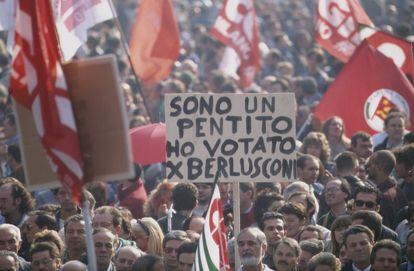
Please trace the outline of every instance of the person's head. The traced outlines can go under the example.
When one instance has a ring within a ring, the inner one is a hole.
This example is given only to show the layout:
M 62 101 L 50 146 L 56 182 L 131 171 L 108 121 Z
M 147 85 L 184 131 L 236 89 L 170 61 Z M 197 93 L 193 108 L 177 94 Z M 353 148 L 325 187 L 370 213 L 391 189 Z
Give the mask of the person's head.
M 297 173 L 300 180 L 308 184 L 313 184 L 317 180 L 319 173 L 320 168 L 319 159 L 310 154 L 307 154 L 303 155 L 297 159 Z
M 396 149 L 394 152 L 395 158 L 396 158 L 396 162 L 395 171 L 398 178 L 408 179 L 412 179 L 414 176 L 414 144 L 409 144 Z
M 309 220 L 313 217 L 315 213 L 318 213 L 319 209 L 319 205 L 318 201 L 315 196 L 314 193 L 304 192 L 298 192 L 291 194 L 287 201 L 296 204 L 300 204 L 304 206 L 306 210 L 307 215 L 307 219 Z
M 380 193 L 378 189 L 372 186 L 368 185 L 363 185 L 365 186 L 360 186 L 356 188 L 355 193 L 355 198 L 353 202 L 353 210 L 356 211 L 365 210 L 379 212 L 380 204 Z
M 145 255 L 145 253 L 138 249 L 132 246 L 124 246 L 119 249 L 116 253 L 114 263 L 117 271 L 129 271 L 133 270 L 131 268 L 135 261 L 140 257 L 144 255 Z
M 46 229 L 53 230 L 57 231 L 58 229 L 55 218 L 44 211 L 33 211 L 28 214 L 28 218 L 25 222 L 25 227 L 26 231 L 25 232 L 27 240 L 31 243 L 33 240 L 33 236 L 38 232 Z
M 401 263 L 401 248 L 399 244 L 389 239 L 385 239 L 378 242 L 373 246 L 371 254 L 370 260 L 373 270 L 378 271 L 395 271 L 399 270 L 399 267 Z
M 138 248 L 147 253 L 162 256 L 163 251 L 162 248 L 162 244 L 164 236 L 162 230 L 157 222 L 153 218 L 149 217 L 145 217 L 141 219 L 133 220 L 132 225 L 132 232 L 134 239 L 137 244 Z
M 309 154 L 314 156 L 318 158 L 324 163 L 325 163 L 329 160 L 331 150 L 328 142 L 325 135 L 323 133 L 317 132 L 311 132 L 304 138 L 303 143 L 299 151 L 304 154 Z
M 306 225 L 302 230 L 299 235 L 299 242 L 300 242 L 311 239 L 322 240 L 323 240 L 323 233 L 320 227 L 319 227 L 315 225 Z
M 163 260 L 160 256 L 147 254 L 143 256 L 139 257 L 132 266 L 132 271 L 164 271 L 164 265 Z
M 21 214 L 24 214 L 34 209 L 34 201 L 28 190 L 18 180 L 8 177 L 0 180 L 0 211 L 3 216 L 7 219 L 11 214 L 17 212 Z
M 241 206 L 245 205 L 249 207 L 252 203 L 254 199 L 255 193 L 255 188 L 253 183 L 251 182 L 244 182 L 240 183 L 240 204 Z
M 349 259 L 359 268 L 366 268 L 370 263 L 370 256 L 374 242 L 374 235 L 371 230 L 367 227 L 362 225 L 354 225 L 347 229 L 344 235 L 344 242 Z
M 61 207 L 61 212 L 76 214 L 78 206 L 73 202 L 71 197 L 71 193 L 68 189 L 64 187 L 57 188 L 55 196 Z
M 155 218 L 159 218 L 165 215 L 172 202 L 172 192 L 173 188 L 176 184 L 172 182 L 162 181 L 164 182 L 159 183 L 156 188 L 152 191 L 148 197 L 148 200 L 144 204 L 144 212 L 145 216 L 150 216 Z
M 282 206 L 279 210 L 279 212 L 283 215 L 285 222 L 286 237 L 296 237 L 303 228 L 306 223 L 306 209 L 301 205 L 299 204 L 287 203 L 286 204 Z
M 374 241 L 377 241 L 381 234 L 382 228 L 382 219 L 381 215 L 374 211 L 361 210 L 355 212 L 351 215 L 352 223 L 352 225 L 363 225 L 367 227 L 373 232 L 374 236 Z
M 33 245 L 30 250 L 31 264 L 31 270 L 36 271 L 58 271 L 61 265 L 61 261 L 58 247 L 54 243 L 46 242 L 41 242 Z
M 338 216 L 333 222 L 331 226 L 331 232 L 332 252 L 337 256 L 339 256 L 340 249 L 342 242 L 343 244 L 343 239 L 345 231 L 351 226 L 352 222 L 351 217 L 348 215 L 341 215 L 343 216 Z
M 17 253 L 18 253 L 19 250 L 21 245 L 21 233 L 19 228 L 11 224 L 7 224 L 5 223 L 0 225 L 0 250 L 4 250 L 11 251 Z
M 60 271 L 88 271 L 87 266 L 83 263 L 77 260 L 71 260 L 73 261 L 69 261 L 62 265 Z
M 248 267 L 255 267 L 262 263 L 262 259 L 267 249 L 267 242 L 265 234 L 260 230 L 256 228 L 249 227 L 242 230 L 237 237 L 238 251 L 240 257 L 240 261 L 243 266 Z
M 373 151 L 373 145 L 372 140 L 369 134 L 360 131 L 360 132 L 355 133 L 351 138 L 351 146 L 350 150 L 355 153 L 358 157 L 366 159 L 367 158 L 372 155 Z
M 185 210 L 186 211 L 192 211 L 195 207 L 197 204 L 198 193 L 197 188 L 194 184 L 190 183 L 178 183 L 173 189 L 172 194 L 172 198 L 174 209 L 177 211 Z
M 301 241 L 299 244 L 301 251 L 300 255 L 298 259 L 298 271 L 306 271 L 308 263 L 312 257 L 322 252 L 324 248 L 323 241 L 315 239 L 308 239 L 310 240 Z
M 198 192 L 198 200 L 199 204 L 205 205 L 209 203 L 210 198 L 213 192 L 213 183 L 198 183 L 194 185 L 196 185 Z
M 278 271 L 293 271 L 297 267 L 298 259 L 301 253 L 301 249 L 297 241 L 291 238 L 286 237 L 282 239 L 276 244 L 274 253 L 273 258 L 274 265 Z
M 18 145 L 9 145 L 7 149 L 7 153 L 8 157 L 7 164 L 11 166 L 13 169 L 20 165 L 22 161 L 20 149 Z M 24 180 L 19 180 L 22 181 Z
M 348 151 L 344 151 L 337 156 L 335 157 L 335 161 L 337 173 L 338 176 L 342 177 L 351 176 L 355 176 L 358 174 L 359 168 L 359 161 L 357 155 L 352 152 Z
M 255 200 L 253 204 L 253 211 L 254 217 L 256 222 L 259 223 L 262 218 L 263 214 L 269 211 L 269 207 L 275 207 L 274 205 L 277 203 L 285 201 L 284 200 L 282 196 L 275 192 L 267 191 L 263 191 L 259 193 L 258 193 Z
M 393 112 L 388 114 L 386 118 L 384 120 L 384 130 L 388 135 L 389 140 L 399 142 L 403 140 L 405 124 L 405 120 L 406 118 L 404 114 L 400 112 Z
M 414 262 L 414 229 L 410 229 L 407 235 L 406 242 L 406 251 L 407 259 L 412 262 Z
M 72 216 L 67 219 L 64 224 L 64 229 L 65 243 L 66 247 L 68 250 L 81 251 L 85 251 L 86 249 L 85 236 L 86 238 L 85 231 L 85 222 L 83 216 L 83 215 L 78 214 L 73 216 Z
M 0 271 L 18 271 L 19 269 L 19 261 L 17 253 L 10 251 L 4 250 L 0 250 Z
M 299 192 L 310 193 L 310 186 L 306 183 L 302 181 L 295 181 L 291 183 L 284 189 L 283 194 L 284 199 L 287 200 L 294 194 Z
M 110 206 L 103 206 L 101 207 L 100 207 L 95 210 L 95 214 L 92 221 L 92 225 L 94 229 L 101 228 L 99 227 L 105 228 L 109 230 L 114 234 L 118 235 L 121 233 L 122 229 L 122 216 L 121 212 L 114 207 Z
M 192 216 L 187 219 L 186 220 L 183 225 L 183 230 L 189 232 L 189 231 L 194 233 L 201 234 L 202 231 L 204 226 L 205 220 L 205 218 L 204 217 L 196 216 Z
M 6 115 L 3 125 L 3 132 L 5 137 L 8 138 L 12 137 L 13 136 L 17 133 L 17 130 L 15 118 L 13 114 L 10 114 Z
M 392 152 L 388 150 L 381 150 L 373 153 L 368 159 L 366 165 L 366 171 L 367 169 L 369 179 L 375 182 L 377 182 L 379 178 L 388 177 L 394 169 L 396 162 L 395 158 Z
M 191 242 L 186 232 L 178 230 L 173 230 L 165 235 L 163 241 L 163 250 L 164 260 L 165 266 L 169 268 L 169 269 L 176 270 L 178 267 L 177 255 L 177 251 L 180 245 L 185 242 Z
M 338 116 L 334 116 L 326 121 L 323 125 L 322 129 L 328 140 L 331 138 L 339 140 L 337 141 L 343 143 L 345 139 L 345 128 L 343 120 L 339 117 Z
M 177 251 L 178 270 L 181 271 L 191 271 L 192 269 L 193 264 L 195 260 L 195 256 L 198 244 L 196 243 L 190 242 L 192 243 L 184 243 L 180 245 Z
M 325 188 L 325 199 L 328 206 L 332 208 L 333 207 L 340 205 L 345 205 L 348 200 L 351 196 L 351 189 L 349 184 L 345 179 L 341 178 L 337 178 L 331 180 L 326 183 Z
M 274 212 L 267 212 L 263 214 L 262 218 L 259 222 L 258 224 L 259 228 L 265 235 L 267 240 L 268 246 L 273 248 L 276 243 L 281 239 L 285 237 L 286 234 L 285 227 L 284 219 L 282 214 Z
M 340 271 L 341 269 L 341 264 L 340 260 L 331 253 L 327 252 L 322 252 L 310 259 L 307 266 L 307 271 Z
M 95 250 L 97 261 L 97 265 L 99 269 L 104 268 L 108 268 L 115 253 L 117 237 L 113 232 L 108 229 L 104 228 L 98 228 L 94 230 L 93 235 L 93 239 Z
M 48 230 L 46 229 L 35 234 L 33 238 L 33 244 L 34 244 L 42 242 L 47 242 L 55 244 L 59 251 L 60 256 L 61 255 L 63 254 L 64 246 L 65 246 L 58 232 L 53 230 Z

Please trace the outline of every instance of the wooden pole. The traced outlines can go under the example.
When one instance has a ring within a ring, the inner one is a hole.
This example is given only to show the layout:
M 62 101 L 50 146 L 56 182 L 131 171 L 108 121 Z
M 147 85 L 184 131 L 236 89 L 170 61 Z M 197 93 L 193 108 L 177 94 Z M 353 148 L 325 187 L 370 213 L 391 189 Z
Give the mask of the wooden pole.
M 234 237 L 236 238 L 234 247 L 235 251 L 235 270 L 239 270 L 241 264 L 240 263 L 240 259 L 238 251 L 237 237 L 239 234 L 241 229 L 240 224 L 241 226 L 240 207 L 240 203 L 239 205 L 240 197 L 240 186 L 239 182 L 234 182 L 232 183 L 233 187 L 233 204 L 234 224 Z

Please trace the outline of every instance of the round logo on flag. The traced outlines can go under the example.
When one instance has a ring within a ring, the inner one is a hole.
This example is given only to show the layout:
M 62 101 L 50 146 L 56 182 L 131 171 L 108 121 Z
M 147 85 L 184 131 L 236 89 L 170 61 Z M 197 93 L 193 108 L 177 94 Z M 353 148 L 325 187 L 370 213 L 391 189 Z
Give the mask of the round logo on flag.
M 379 89 L 371 94 L 367 99 L 364 106 L 364 116 L 367 123 L 369 127 L 375 131 L 379 132 L 383 130 L 383 122 L 390 110 L 394 108 L 398 108 L 406 113 L 409 118 L 410 112 L 409 106 L 405 98 L 395 91 L 390 89 Z

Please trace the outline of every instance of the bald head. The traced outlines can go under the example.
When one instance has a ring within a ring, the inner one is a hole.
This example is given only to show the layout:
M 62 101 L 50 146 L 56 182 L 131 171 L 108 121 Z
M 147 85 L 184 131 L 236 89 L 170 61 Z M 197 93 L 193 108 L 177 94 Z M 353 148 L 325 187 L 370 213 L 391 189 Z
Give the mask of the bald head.
M 60 271 L 87 271 L 87 266 L 81 262 L 79 261 L 74 260 L 66 263 L 61 267 Z
M 145 254 L 144 252 L 134 247 L 130 246 L 124 246 L 118 250 L 116 254 L 115 261 L 116 270 L 119 271 L 128 271 L 131 269 L 130 268 L 137 259 Z

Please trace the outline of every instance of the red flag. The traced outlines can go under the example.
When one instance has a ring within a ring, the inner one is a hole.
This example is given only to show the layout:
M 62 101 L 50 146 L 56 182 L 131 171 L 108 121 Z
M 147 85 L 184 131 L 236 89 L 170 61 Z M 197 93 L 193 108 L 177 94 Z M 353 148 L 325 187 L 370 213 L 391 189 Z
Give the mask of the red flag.
M 317 6 L 316 37 L 317 42 L 321 44 L 328 52 L 343 62 L 347 62 L 353 53 L 355 49 L 361 42 L 358 29 L 358 24 L 373 25 L 371 21 L 363 9 L 358 0 L 319 0 Z
M 12 77 L 11 78 L 11 94 L 14 99 L 32 112 L 36 128 L 52 168 L 64 186 L 72 191 L 74 200 L 79 201 L 80 191 L 83 184 L 83 164 L 80 152 L 79 143 L 71 104 L 67 90 L 67 86 L 59 58 L 57 42 L 51 8 L 49 0 L 39 0 L 33 1 L 19 0 L 16 15 L 16 27 Z
M 356 131 L 364 131 L 371 134 L 379 132 L 383 130 L 383 121 L 387 113 L 392 107 L 397 107 L 405 111 L 413 126 L 414 123 L 413 118 L 410 118 L 410 113 L 414 111 L 414 89 L 408 80 L 401 71 L 396 66 L 392 60 L 384 55 L 364 41 L 358 48 L 350 60 L 339 74 L 334 82 L 330 87 L 320 103 L 315 109 L 315 116 L 321 120 L 325 120 L 335 115 L 343 118 L 346 126 L 346 132 L 348 136 L 352 136 Z
M 259 36 L 256 24 L 256 15 L 253 0 L 242 1 L 240 0 L 226 0 L 222 10 L 211 30 L 211 34 L 226 45 L 234 50 L 240 59 L 239 76 L 240 76 L 242 87 L 248 87 L 252 83 L 256 74 L 260 67 Z M 233 66 L 231 65 L 221 64 L 224 66 Z
M 360 33 L 361 39 L 366 39 L 369 43 L 371 45 L 385 55 L 391 58 L 394 62 L 404 73 L 409 75 L 414 78 L 413 74 L 414 68 L 412 54 L 412 43 L 404 39 L 383 31 L 370 27 L 366 26 L 362 26 L 360 29 Z
M 171 0 L 156 1 L 152 0 L 143 0 L 138 8 L 129 46 L 131 53 L 132 61 L 135 71 L 144 83 L 149 84 L 155 84 L 166 78 L 170 74 L 173 63 L 178 58 L 180 49 L 180 38 L 179 31 L 174 14 Z

